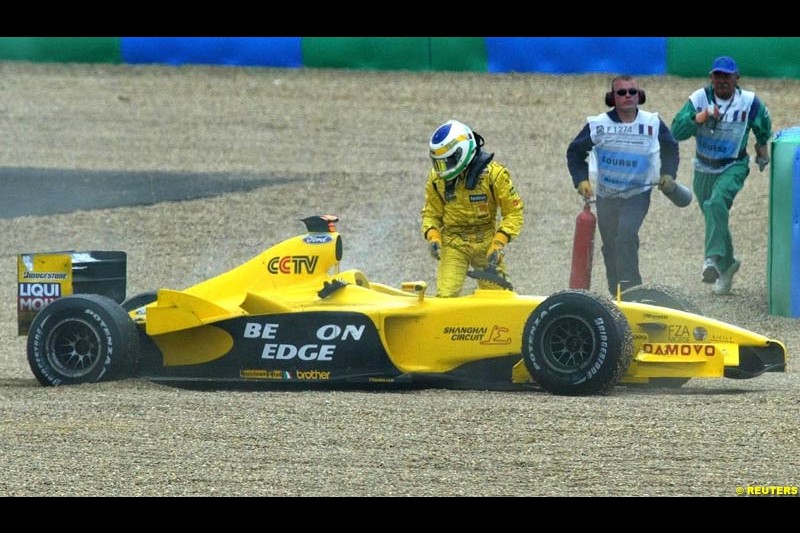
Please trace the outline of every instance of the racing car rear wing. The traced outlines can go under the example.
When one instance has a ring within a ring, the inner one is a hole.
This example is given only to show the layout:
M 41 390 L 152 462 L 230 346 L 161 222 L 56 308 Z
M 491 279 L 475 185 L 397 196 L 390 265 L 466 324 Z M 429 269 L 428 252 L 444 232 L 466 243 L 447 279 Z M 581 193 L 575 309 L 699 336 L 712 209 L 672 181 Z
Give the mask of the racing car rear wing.
M 18 255 L 18 335 L 27 335 L 31 323 L 36 314 L 46 305 L 61 297 L 77 293 L 102 294 L 122 304 L 126 296 L 127 269 L 127 254 L 121 251 L 56 251 L 58 252 L 26 253 Z

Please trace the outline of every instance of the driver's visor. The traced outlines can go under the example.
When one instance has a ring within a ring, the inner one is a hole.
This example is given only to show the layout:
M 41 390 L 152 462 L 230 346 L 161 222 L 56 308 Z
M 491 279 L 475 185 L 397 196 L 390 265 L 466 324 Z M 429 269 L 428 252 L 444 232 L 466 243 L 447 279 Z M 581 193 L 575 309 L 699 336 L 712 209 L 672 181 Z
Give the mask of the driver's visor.
M 435 171 L 439 172 L 443 172 L 455 168 L 459 161 L 462 153 L 462 148 L 459 147 L 454 153 L 447 157 L 442 159 L 438 159 L 432 156 L 433 167 Z

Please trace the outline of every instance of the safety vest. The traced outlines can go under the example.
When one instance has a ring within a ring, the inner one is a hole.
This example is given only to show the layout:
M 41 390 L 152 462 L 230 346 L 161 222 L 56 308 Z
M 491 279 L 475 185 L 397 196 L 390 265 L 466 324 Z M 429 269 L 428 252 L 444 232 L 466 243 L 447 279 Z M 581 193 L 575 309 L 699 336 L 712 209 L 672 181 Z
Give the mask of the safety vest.
M 660 170 L 660 146 L 658 138 L 660 123 L 657 113 L 638 110 L 636 119 L 632 123 L 615 122 L 605 113 L 588 118 L 590 133 L 594 146 L 590 154 L 588 165 L 590 178 L 595 179 L 597 196 L 626 198 L 650 189 L 659 180 Z
M 695 168 L 701 172 L 718 173 L 738 161 L 746 157 L 745 147 L 742 143 L 748 131 L 749 112 L 755 97 L 754 92 L 738 89 L 734 90 L 730 103 L 718 105 L 720 118 L 716 119 L 710 118 L 698 127 L 695 137 L 696 143 L 696 149 Z M 713 102 L 709 100 L 709 95 L 713 94 L 710 89 L 702 88 L 691 94 L 690 99 L 696 110 L 700 111 L 708 108 Z

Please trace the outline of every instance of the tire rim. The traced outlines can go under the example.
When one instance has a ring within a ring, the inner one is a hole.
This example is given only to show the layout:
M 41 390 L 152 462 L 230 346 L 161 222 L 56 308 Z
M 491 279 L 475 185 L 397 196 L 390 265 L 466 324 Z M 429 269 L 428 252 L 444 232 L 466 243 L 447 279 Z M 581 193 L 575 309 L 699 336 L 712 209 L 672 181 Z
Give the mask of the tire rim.
M 542 350 L 544 362 L 553 370 L 560 373 L 570 373 L 591 365 L 597 342 L 592 324 L 582 317 L 577 315 L 565 315 L 555 320 L 548 326 L 542 339 Z
M 80 319 L 71 318 L 62 320 L 53 327 L 45 342 L 47 360 L 56 372 L 65 377 L 74 378 L 80 378 L 91 372 L 100 360 L 101 340 L 99 336 L 89 323 Z

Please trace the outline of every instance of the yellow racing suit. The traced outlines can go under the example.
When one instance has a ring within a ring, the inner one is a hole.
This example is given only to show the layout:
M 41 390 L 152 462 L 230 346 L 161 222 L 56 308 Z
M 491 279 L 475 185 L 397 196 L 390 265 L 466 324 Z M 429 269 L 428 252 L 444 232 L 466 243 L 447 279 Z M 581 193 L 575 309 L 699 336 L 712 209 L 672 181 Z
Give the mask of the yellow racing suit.
M 439 177 L 433 169 L 429 173 L 425 190 L 425 202 L 422 212 L 422 236 L 427 239 L 429 230 L 436 229 L 441 233 L 442 243 L 437 273 L 437 297 L 458 297 L 463 286 L 469 266 L 482 271 L 487 265 L 487 253 L 496 231 L 507 235 L 509 242 L 519 234 L 524 223 L 523 202 L 513 184 L 508 170 L 500 164 L 491 160 L 479 174 L 472 189 L 467 188 L 466 178 L 469 168 L 448 183 Z M 487 289 L 500 289 L 497 285 L 479 279 L 477 287 Z M 502 257 L 497 266 L 497 272 L 505 277 L 506 271 Z

